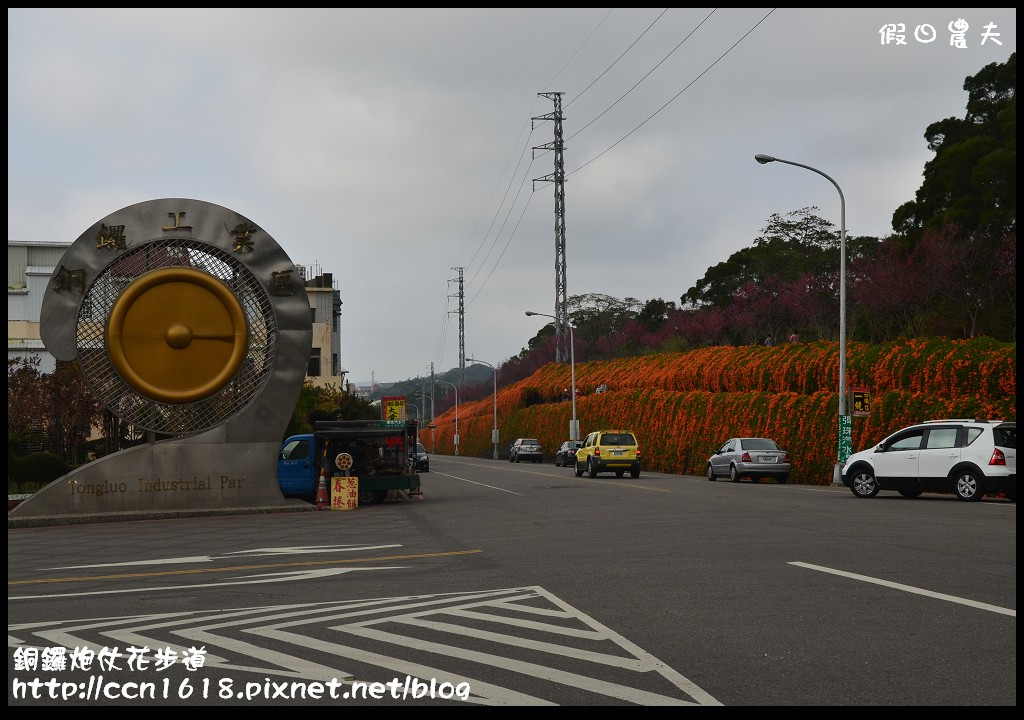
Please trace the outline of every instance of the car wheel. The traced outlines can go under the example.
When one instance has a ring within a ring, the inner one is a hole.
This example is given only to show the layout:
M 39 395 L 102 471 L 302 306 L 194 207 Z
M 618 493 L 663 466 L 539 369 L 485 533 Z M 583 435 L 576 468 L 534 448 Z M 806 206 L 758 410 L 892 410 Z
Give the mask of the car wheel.
M 780 475 L 779 477 L 778 475 L 776 480 L 777 484 L 786 484 L 788 481 L 788 475 Z
M 583 470 L 577 460 L 574 464 L 574 473 L 576 477 L 581 477 L 583 474 Z
M 710 481 L 716 481 L 717 477 L 710 462 L 707 464 L 706 473 L 707 479 Z
M 919 497 L 923 492 L 923 490 L 914 488 L 915 489 L 902 489 L 898 491 L 900 495 L 906 498 L 911 499 Z
M 617 478 L 622 478 L 624 475 L 625 471 L 623 470 L 617 470 L 616 469 L 615 474 Z
M 509 461 L 510 463 L 514 462 L 514 454 L 510 453 L 509 457 Z
M 555 466 L 557 467 L 561 467 L 561 464 L 560 459 L 558 455 L 556 455 L 555 462 Z
M 980 478 L 974 471 L 968 470 L 963 470 L 957 475 L 956 480 L 955 492 L 958 498 L 963 501 L 972 502 L 980 500 L 983 494 Z
M 734 466 L 730 466 L 730 470 L 729 472 L 730 476 L 730 480 L 734 483 L 740 482 L 740 476 L 738 475 L 736 467 Z
M 640 477 L 640 473 L 639 469 L 634 469 L 636 470 L 631 470 L 631 478 L 633 479 L 637 479 Z
M 856 497 L 863 498 L 871 498 L 876 496 L 879 491 L 879 487 L 871 470 L 865 467 L 858 467 L 853 472 L 850 487 L 852 492 Z
M 588 476 L 591 478 L 596 478 L 598 473 L 597 472 L 597 468 L 589 457 L 587 461 L 587 466 Z
M 517 454 L 514 461 L 515 463 L 519 463 L 520 461 L 518 454 Z

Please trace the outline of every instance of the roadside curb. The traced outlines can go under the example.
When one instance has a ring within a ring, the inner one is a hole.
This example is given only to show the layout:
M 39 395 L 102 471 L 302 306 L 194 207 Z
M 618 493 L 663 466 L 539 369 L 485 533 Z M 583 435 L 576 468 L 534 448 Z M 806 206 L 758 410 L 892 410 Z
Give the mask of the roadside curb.
M 73 525 L 83 524 L 121 522 L 145 520 L 191 518 L 236 515 L 274 514 L 316 511 L 316 506 L 302 501 L 285 505 L 249 507 L 154 511 L 137 511 L 51 516 L 8 517 L 8 529 Z M 21 496 L 9 496 L 9 511 L 23 500 Z

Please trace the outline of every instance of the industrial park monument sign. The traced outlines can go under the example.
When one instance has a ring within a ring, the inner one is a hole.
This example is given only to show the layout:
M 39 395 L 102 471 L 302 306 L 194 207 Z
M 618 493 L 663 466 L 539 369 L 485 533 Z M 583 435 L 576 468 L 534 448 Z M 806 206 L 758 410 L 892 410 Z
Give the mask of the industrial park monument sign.
M 302 386 L 312 342 L 312 323 L 303 276 L 273 238 L 253 221 L 226 208 L 200 200 L 173 198 L 147 201 L 114 212 L 83 232 L 65 253 L 49 281 L 42 304 L 40 334 L 45 347 L 59 360 L 77 362 L 92 393 L 122 423 L 144 432 L 149 441 L 80 466 L 42 489 L 9 513 L 9 518 L 140 512 L 173 512 L 284 505 L 275 472 L 278 449 Z

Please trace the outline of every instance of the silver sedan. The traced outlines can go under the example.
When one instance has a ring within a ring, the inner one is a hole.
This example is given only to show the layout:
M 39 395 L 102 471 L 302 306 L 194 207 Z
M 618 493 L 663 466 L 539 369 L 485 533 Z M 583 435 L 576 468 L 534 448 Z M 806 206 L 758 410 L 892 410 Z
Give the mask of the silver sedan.
M 742 477 L 749 477 L 752 482 L 757 483 L 763 478 L 773 478 L 778 485 L 788 482 L 791 465 L 790 454 L 770 438 L 730 438 L 717 449 L 707 462 L 706 471 L 708 480 L 713 481 L 720 477 L 728 477 L 733 482 L 739 482 Z

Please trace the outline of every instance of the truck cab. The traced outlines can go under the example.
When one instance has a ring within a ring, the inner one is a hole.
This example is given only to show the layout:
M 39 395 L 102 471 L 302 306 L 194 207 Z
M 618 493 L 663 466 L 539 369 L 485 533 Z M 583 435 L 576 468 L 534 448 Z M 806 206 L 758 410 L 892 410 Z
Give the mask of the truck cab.
M 357 420 L 353 421 L 320 421 L 315 423 L 314 432 L 293 435 L 285 439 L 280 448 L 277 465 L 277 478 L 283 496 L 311 499 L 315 496 L 322 470 L 328 479 L 337 476 L 353 476 L 358 478 L 358 496 L 360 505 L 376 504 L 388 498 L 390 491 L 404 490 L 416 495 L 420 490 L 420 479 L 409 459 L 413 455 L 417 440 L 418 428 L 416 421 Z

